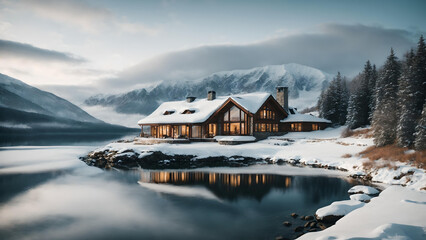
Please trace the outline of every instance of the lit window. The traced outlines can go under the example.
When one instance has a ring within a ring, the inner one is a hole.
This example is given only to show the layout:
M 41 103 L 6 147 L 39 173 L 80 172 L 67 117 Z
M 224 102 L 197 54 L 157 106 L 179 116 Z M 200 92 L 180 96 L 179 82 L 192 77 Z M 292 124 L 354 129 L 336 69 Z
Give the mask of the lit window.
M 229 110 L 224 113 L 223 120 L 224 121 L 223 126 L 223 134 L 239 135 L 243 135 L 246 134 L 245 121 L 247 118 L 246 113 L 237 107 L 236 106 L 232 106 Z
M 208 126 L 209 137 L 210 136 L 216 136 L 217 126 L 216 124 L 210 123 Z
M 189 127 L 185 125 L 183 125 L 179 126 L 179 130 L 178 128 L 179 134 L 181 136 L 188 136 L 189 131 Z
M 273 132 L 278 132 L 278 124 L 273 124 Z
M 318 130 L 319 130 L 319 125 L 317 124 L 312 124 L 312 129 L 313 131 Z
M 302 131 L 302 123 L 292 123 L 291 126 L 291 130 L 294 131 Z
M 229 134 L 229 123 L 224 123 L 224 127 L 223 131 L 225 135 Z
M 266 107 L 264 107 L 260 110 L 259 114 L 259 118 L 262 119 L 275 119 L 275 112 L 270 109 Z

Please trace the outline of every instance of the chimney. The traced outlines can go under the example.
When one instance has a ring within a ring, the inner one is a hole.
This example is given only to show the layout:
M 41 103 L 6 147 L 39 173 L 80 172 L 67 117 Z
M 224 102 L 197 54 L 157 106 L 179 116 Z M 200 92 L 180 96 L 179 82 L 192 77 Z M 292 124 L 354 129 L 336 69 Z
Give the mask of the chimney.
M 279 86 L 275 89 L 277 89 L 276 98 L 277 102 L 288 112 L 288 87 L 283 87 Z
M 186 102 L 190 103 L 194 101 L 196 98 L 197 97 L 193 97 L 190 96 L 186 97 Z
M 208 91 L 207 98 L 208 101 L 212 101 L 212 100 L 216 99 L 216 92 L 214 91 Z

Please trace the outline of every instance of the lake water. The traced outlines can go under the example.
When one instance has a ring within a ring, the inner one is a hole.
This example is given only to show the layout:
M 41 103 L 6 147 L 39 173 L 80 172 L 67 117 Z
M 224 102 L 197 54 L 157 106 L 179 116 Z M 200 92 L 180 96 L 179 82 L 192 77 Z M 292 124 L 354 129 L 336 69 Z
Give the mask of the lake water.
M 337 200 L 349 199 L 347 190 L 355 184 L 341 177 L 316 176 L 317 171 L 325 170 L 303 169 L 287 166 L 257 166 L 253 168 L 231 168 L 159 171 L 147 170 L 122 172 L 114 171 L 105 171 L 86 165 L 77 158 L 94 149 L 94 146 L 50 146 L 46 147 L 18 147 L 0 148 L 0 239 L 273 239 L 277 236 L 295 237 L 294 228 L 305 223 L 289 216 L 293 211 L 301 215 L 312 215 L 317 209 Z M 282 221 L 291 221 L 294 225 L 289 228 L 282 225 Z M 271 173 L 271 167 L 276 169 Z

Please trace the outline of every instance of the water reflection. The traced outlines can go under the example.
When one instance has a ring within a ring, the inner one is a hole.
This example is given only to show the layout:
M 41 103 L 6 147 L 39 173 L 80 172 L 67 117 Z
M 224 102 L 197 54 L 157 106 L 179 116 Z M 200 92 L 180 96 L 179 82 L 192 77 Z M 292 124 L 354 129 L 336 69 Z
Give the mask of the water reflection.
M 341 194 L 341 189 L 347 187 L 348 183 L 340 179 L 334 178 L 320 177 L 288 176 L 269 174 L 240 174 L 224 173 L 204 172 L 170 171 L 147 171 L 145 170 L 140 172 L 140 178 L 139 182 L 145 183 L 166 184 L 174 186 L 201 186 L 207 189 L 220 199 L 224 200 L 233 201 L 240 198 L 250 198 L 260 201 L 273 190 L 283 192 L 292 189 L 301 192 L 305 195 L 304 201 L 307 203 L 318 203 L 324 198 Z
M 283 171 L 289 175 L 249 173 L 243 174 L 233 173 L 241 168 L 224 168 L 225 172 L 192 171 L 186 170 L 176 171 L 103 171 L 80 162 L 77 157 L 93 147 L 46 147 L 0 148 L 0 239 L 186 239 L 273 239 L 280 234 L 293 239 L 297 235 L 292 228 L 282 227 L 282 221 L 291 221 L 294 226 L 303 225 L 303 220 L 290 218 L 290 213 L 296 212 L 302 215 L 312 214 L 319 208 L 338 200 L 348 199 L 347 191 L 353 184 L 342 179 L 317 176 L 298 176 L 290 173 L 298 168 L 289 167 Z

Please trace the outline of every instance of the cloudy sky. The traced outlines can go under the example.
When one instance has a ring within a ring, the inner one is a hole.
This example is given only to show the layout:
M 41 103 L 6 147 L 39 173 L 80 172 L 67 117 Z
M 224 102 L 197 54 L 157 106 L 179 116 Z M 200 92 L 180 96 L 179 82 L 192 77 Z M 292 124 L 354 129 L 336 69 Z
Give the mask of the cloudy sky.
M 418 37 L 426 32 L 426 1 L 395 1 L 389 0 L 373 1 L 249 1 L 141 1 L 85 0 L 0 0 L 0 72 L 19 79 L 27 83 L 55 93 L 77 103 L 88 96 L 100 93 L 114 93 L 155 84 L 160 82 L 196 79 L 217 71 L 252 68 L 271 64 L 298 63 L 312 66 L 333 74 L 339 71 L 348 76 L 354 76 L 368 58 L 380 66 L 392 46 L 399 56 L 415 45 Z

